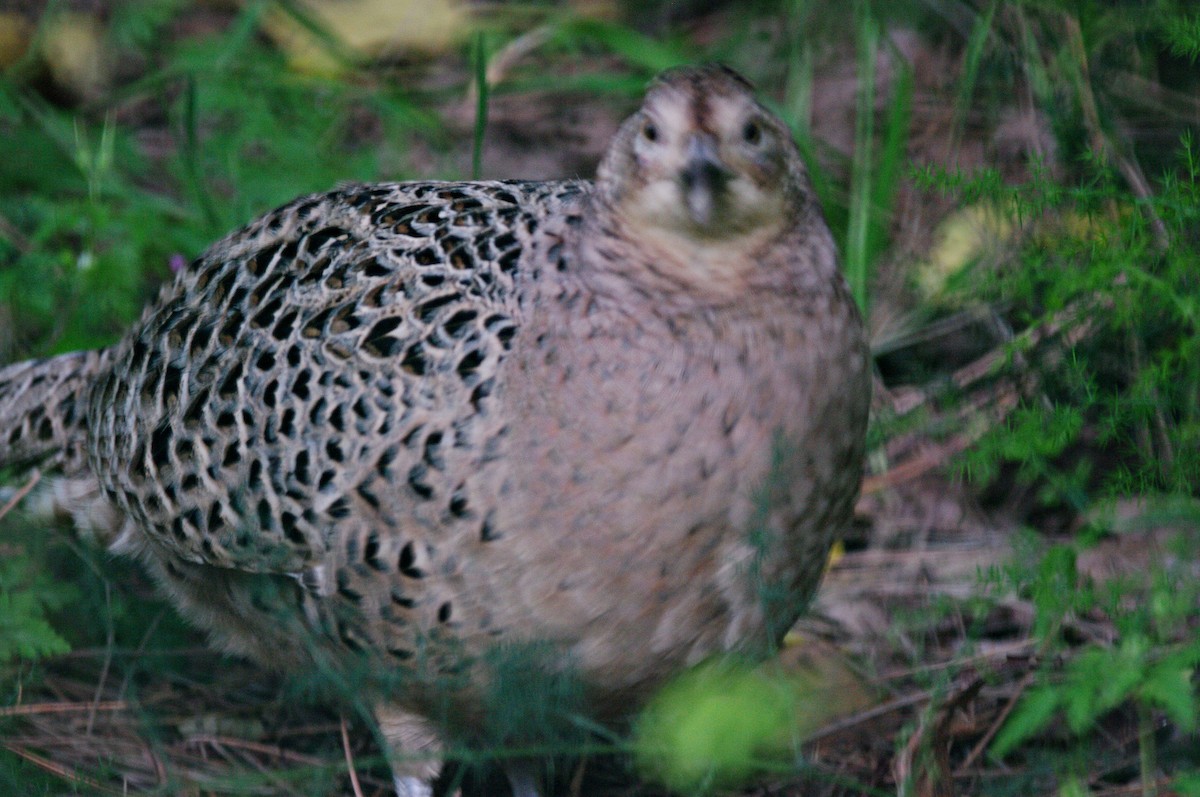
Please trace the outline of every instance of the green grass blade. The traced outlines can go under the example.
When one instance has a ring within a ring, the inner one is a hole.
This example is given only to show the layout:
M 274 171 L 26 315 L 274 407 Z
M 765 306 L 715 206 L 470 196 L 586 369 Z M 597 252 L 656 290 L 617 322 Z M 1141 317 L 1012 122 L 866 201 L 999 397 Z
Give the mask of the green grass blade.
M 893 84 L 872 186 L 867 256 L 869 262 L 874 262 L 878 255 L 886 248 L 889 228 L 896 197 L 899 192 L 901 175 L 905 172 L 909 125 L 911 117 L 914 86 L 913 69 L 896 53 L 895 57 L 898 67 Z
M 998 0 L 993 0 L 984 14 L 977 17 L 968 40 L 963 59 L 962 71 L 958 87 L 951 130 L 951 150 L 956 149 L 976 86 L 981 63 L 988 39 L 992 31 L 994 18 L 999 4 Z
M 484 138 L 487 122 L 489 87 L 487 76 L 487 60 L 485 35 L 482 31 L 477 34 L 473 54 L 474 79 L 476 90 L 476 103 L 473 136 L 472 161 L 472 179 L 480 180 L 482 172 L 482 155 Z
M 588 43 L 601 46 L 642 70 L 648 75 L 679 64 L 695 60 L 697 53 L 682 40 L 652 38 L 622 25 L 595 19 L 579 18 L 564 24 L 557 35 L 567 43 Z
M 183 95 L 181 99 L 183 144 L 180 155 L 189 189 L 201 209 L 206 224 L 212 228 L 218 227 L 220 219 L 214 203 L 207 189 L 200 161 L 200 151 L 198 137 L 197 90 L 195 77 L 190 75 L 185 79 Z
M 871 12 L 870 3 L 863 1 L 857 7 L 857 65 L 858 87 L 856 108 L 855 141 L 851 179 L 846 250 L 846 273 L 853 294 L 860 308 L 865 312 L 867 308 L 867 285 L 869 277 L 869 258 L 868 241 L 872 212 L 871 206 L 872 190 L 876 54 L 880 36 L 879 27 Z

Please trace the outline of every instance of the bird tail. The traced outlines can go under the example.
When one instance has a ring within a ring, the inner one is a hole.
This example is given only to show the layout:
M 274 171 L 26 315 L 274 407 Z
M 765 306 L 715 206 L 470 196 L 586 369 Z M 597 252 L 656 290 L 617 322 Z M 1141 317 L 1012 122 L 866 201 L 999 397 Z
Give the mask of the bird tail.
M 0 466 L 19 466 L 46 465 L 70 476 L 85 469 L 86 415 L 89 388 L 108 361 L 109 348 L 66 354 L 44 359 L 24 361 L 0 368 Z

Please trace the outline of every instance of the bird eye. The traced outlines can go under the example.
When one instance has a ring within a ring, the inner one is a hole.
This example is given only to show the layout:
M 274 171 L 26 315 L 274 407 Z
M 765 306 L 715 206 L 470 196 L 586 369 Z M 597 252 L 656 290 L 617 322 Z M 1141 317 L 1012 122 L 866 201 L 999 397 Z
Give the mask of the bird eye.
M 751 120 L 744 125 L 742 132 L 743 139 L 747 144 L 756 145 L 762 140 L 762 130 L 761 126 L 758 122 Z
M 646 122 L 642 129 L 642 135 L 647 141 L 656 142 L 660 136 L 657 127 L 651 122 Z

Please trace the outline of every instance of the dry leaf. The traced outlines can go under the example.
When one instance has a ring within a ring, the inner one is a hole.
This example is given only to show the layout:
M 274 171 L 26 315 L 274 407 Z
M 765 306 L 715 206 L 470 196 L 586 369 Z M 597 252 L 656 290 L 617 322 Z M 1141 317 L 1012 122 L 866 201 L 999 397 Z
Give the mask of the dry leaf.
M 32 27 L 26 19 L 19 14 L 7 12 L 0 12 L 0 69 L 6 69 L 14 64 L 24 57 L 28 49 L 32 33 Z
M 785 637 L 784 648 L 776 660 L 766 665 L 767 670 L 789 684 L 796 703 L 799 723 L 798 734 L 803 739 L 836 719 L 851 715 L 872 705 L 876 700 L 869 685 L 850 664 L 846 656 L 833 645 L 821 639 L 805 637 L 794 631 Z
M 916 271 L 917 286 L 924 297 L 930 300 L 944 300 L 948 298 L 947 285 L 955 275 L 987 255 L 993 254 L 1013 237 L 1017 227 L 1011 214 L 999 207 L 985 202 L 963 208 L 945 219 L 937 228 L 933 245 L 925 262 L 918 264 Z
M 104 32 L 98 21 L 87 14 L 67 12 L 55 16 L 48 24 L 41 42 L 40 54 L 52 78 L 56 84 L 82 99 L 93 99 L 104 93 L 111 83 L 112 73 L 112 58 L 105 41 Z
M 466 3 L 457 0 L 301 0 L 298 4 L 318 26 L 352 56 L 364 60 L 403 53 L 436 54 L 454 46 L 469 34 L 471 19 Z M 295 17 L 280 9 L 275 9 L 264 18 L 264 30 L 287 55 L 292 66 L 299 71 L 317 74 L 337 74 L 344 66 L 331 50 L 330 45 L 301 24 Z

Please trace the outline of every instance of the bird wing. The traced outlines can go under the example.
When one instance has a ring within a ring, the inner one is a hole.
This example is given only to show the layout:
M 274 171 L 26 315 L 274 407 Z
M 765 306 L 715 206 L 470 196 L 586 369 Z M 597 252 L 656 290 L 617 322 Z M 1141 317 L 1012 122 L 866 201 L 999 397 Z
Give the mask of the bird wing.
M 108 497 L 130 515 L 151 541 L 187 561 L 257 572 L 295 572 L 322 560 L 335 545 L 365 545 L 403 526 L 488 522 L 471 508 L 466 476 L 483 462 L 502 427 L 488 413 L 496 372 L 519 327 L 521 283 L 537 270 L 539 227 L 547 211 L 586 191 L 586 183 L 429 183 L 354 185 L 294 201 L 222 240 L 189 266 L 128 335 L 90 396 L 89 461 Z

